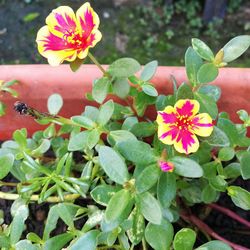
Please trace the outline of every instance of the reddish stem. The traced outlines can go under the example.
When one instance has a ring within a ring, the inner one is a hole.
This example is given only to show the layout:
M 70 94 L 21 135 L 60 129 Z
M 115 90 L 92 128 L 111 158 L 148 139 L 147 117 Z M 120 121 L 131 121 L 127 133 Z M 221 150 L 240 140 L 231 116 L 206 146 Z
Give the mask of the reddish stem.
M 250 250 L 250 249 L 240 245 L 234 243 L 226 239 L 219 235 L 215 232 L 206 224 L 197 217 L 193 215 L 191 215 L 183 214 L 182 212 L 181 217 L 186 221 L 188 221 L 192 223 L 196 226 L 202 231 L 214 238 L 218 240 L 220 240 L 231 246 L 234 250 Z
M 234 212 L 226 208 L 219 206 L 221 205 L 213 204 L 209 204 L 208 207 L 210 207 L 219 211 L 230 217 L 235 220 L 248 227 L 249 229 L 250 227 L 250 222 L 241 217 Z

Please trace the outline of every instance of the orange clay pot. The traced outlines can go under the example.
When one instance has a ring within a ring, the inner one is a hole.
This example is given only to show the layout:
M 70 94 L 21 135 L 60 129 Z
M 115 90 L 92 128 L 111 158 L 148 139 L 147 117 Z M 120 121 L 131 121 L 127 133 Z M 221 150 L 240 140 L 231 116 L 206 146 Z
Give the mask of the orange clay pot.
M 16 100 L 22 101 L 34 108 L 42 112 L 47 112 L 47 98 L 54 93 L 58 93 L 64 98 L 64 105 L 59 115 L 67 117 L 82 114 L 85 105 L 97 105 L 92 102 L 85 100 L 85 93 L 91 91 L 93 80 L 103 75 L 95 65 L 83 65 L 78 71 L 74 73 L 70 70 L 69 65 L 62 65 L 58 67 L 52 67 L 48 65 L 4 65 L 0 67 L 0 79 L 5 81 L 17 79 L 20 83 L 14 87 L 19 93 L 19 98 L 15 99 L 11 97 L 7 93 L 2 96 L 1 100 L 7 104 L 6 115 L 0 118 L 0 141 L 12 138 L 13 131 L 25 127 L 28 131 L 30 136 L 33 132 L 46 128 L 43 126 L 39 125 L 30 117 L 20 115 L 13 110 L 13 105 Z M 219 86 L 222 90 L 222 95 L 219 104 L 219 111 L 224 111 L 228 112 L 234 121 L 238 121 L 236 111 L 240 109 L 246 109 L 250 114 L 250 69 L 234 68 L 224 68 L 220 70 L 219 77 L 212 84 Z M 175 77 L 179 85 L 187 79 L 184 67 L 158 67 L 156 74 L 152 81 L 161 95 L 172 93 L 171 74 Z M 149 116 L 154 119 L 156 113 L 151 110 Z

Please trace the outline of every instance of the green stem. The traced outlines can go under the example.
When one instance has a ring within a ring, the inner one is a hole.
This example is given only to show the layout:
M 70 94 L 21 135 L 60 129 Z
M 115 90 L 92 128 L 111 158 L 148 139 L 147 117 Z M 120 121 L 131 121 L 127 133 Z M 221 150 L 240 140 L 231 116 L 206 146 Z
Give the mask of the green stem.
M 11 200 L 15 200 L 19 198 L 20 196 L 19 194 L 15 194 L 2 192 L 0 190 L 0 199 Z M 68 195 L 64 195 L 64 201 L 71 201 L 76 199 L 81 195 L 77 194 L 66 194 Z M 55 196 L 51 196 L 45 201 L 52 203 L 56 203 L 61 202 L 61 201 L 60 197 Z M 39 199 L 39 195 L 32 195 L 30 198 L 31 201 L 38 201 Z
M 88 54 L 88 55 L 91 60 L 102 72 L 104 76 L 108 76 L 107 72 L 106 71 L 97 60 L 89 51 Z
M 145 240 L 145 238 L 142 239 L 142 244 L 143 250 L 147 250 L 147 244 Z

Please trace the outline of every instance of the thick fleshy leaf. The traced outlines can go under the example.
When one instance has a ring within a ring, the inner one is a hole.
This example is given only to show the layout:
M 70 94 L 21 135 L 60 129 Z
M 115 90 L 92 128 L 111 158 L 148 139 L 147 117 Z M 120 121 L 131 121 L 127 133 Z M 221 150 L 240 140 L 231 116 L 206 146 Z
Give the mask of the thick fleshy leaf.
M 201 197 L 203 202 L 207 204 L 214 202 L 215 202 L 218 196 L 218 192 L 213 188 L 209 185 L 205 185 L 207 186 L 202 190 L 202 197 Z
M 152 135 L 156 132 L 156 127 L 154 123 L 144 122 L 139 122 L 135 124 L 134 124 L 130 131 L 136 136 L 139 137 L 148 137 Z
M 184 228 L 177 232 L 174 238 L 173 244 L 174 250 L 192 250 L 196 239 L 196 233 L 192 229 L 186 228 Z
M 49 113 L 53 115 L 55 115 L 59 112 L 63 105 L 63 100 L 61 96 L 62 95 L 57 94 L 53 94 L 48 98 L 48 102 L 47 104 Z
M 99 185 L 93 189 L 90 194 L 91 194 L 91 197 L 99 204 L 104 205 L 102 206 L 107 206 L 111 198 L 116 192 L 120 190 L 120 188 L 116 186 L 106 185 Z
M 143 69 L 140 76 L 141 80 L 145 81 L 149 81 L 154 75 L 156 71 L 158 66 L 158 62 L 155 60 L 153 61 L 152 61 L 146 64 Z
M 149 244 L 154 250 L 169 250 L 173 239 L 174 232 L 172 224 L 170 223 L 166 220 L 162 220 L 161 224 L 160 225 L 156 225 L 151 223 L 148 223 L 148 224 L 145 231 L 145 236 L 146 240 Z
M 99 149 L 99 161 L 101 166 L 109 177 L 109 178 L 117 183 L 122 185 L 126 181 L 129 179 L 129 175 L 126 164 L 125 163 L 121 156 L 113 149 L 109 147 L 105 146 L 101 146 Z
M 158 93 L 156 89 L 150 84 L 143 84 L 142 87 L 142 91 L 146 94 L 150 96 L 156 97 L 157 95 L 158 97 Z
M 162 219 L 162 215 L 161 208 L 159 203 L 153 195 L 148 192 L 143 192 L 145 193 L 139 194 L 137 195 L 136 200 L 138 206 L 145 219 L 152 223 L 159 225 L 161 224 Z
M 154 164 L 145 168 L 136 179 L 136 188 L 139 194 L 146 191 L 150 189 L 156 183 L 158 179 L 160 174 L 160 170 L 158 166 Z
M 250 210 L 250 192 L 238 186 L 230 186 L 227 188 L 228 194 L 231 198 L 235 205 L 245 210 Z
M 240 164 L 241 174 L 244 180 L 246 180 L 250 178 L 250 152 L 248 151 L 246 151 L 246 153 L 245 151 L 240 159 Z
M 70 250 L 82 250 L 84 245 L 84 248 L 87 250 L 96 250 L 97 242 L 97 238 L 100 232 L 101 231 L 96 230 L 92 230 L 84 234 L 75 241 L 69 249 Z
M 88 117 L 79 115 L 80 116 L 75 116 L 71 117 L 71 120 L 83 127 L 87 129 L 93 129 L 96 125 L 96 123 L 89 118 Z
M 190 82 L 193 86 L 197 84 L 198 83 L 197 76 L 198 71 L 200 68 L 203 62 L 199 55 L 197 54 L 193 48 L 189 47 L 186 52 L 185 55 L 185 61 L 186 73 Z
M 203 64 L 200 68 L 198 72 L 197 78 L 199 83 L 208 83 L 213 81 L 217 78 L 219 71 L 217 67 L 212 63 L 206 63 L 208 64 Z
M 150 145 L 141 141 L 128 140 L 126 141 L 118 142 L 117 147 L 119 151 L 125 158 L 126 159 L 133 162 L 137 164 L 148 165 L 155 162 L 157 160 Z
M 176 94 L 176 98 L 177 100 L 184 99 L 193 99 L 193 93 L 191 88 L 188 84 L 184 83 L 182 83 L 179 87 Z
M 63 233 L 48 239 L 45 243 L 43 247 L 43 250 L 52 250 L 50 249 L 57 250 L 61 250 L 73 237 L 73 235 L 69 233 Z
M 109 66 L 108 71 L 112 76 L 119 78 L 124 78 L 129 77 L 133 75 L 138 71 L 139 71 L 141 66 L 140 65 L 135 59 L 131 58 L 123 58 L 119 59 L 114 62 Z
M 228 161 L 232 159 L 233 159 L 233 158 L 235 154 L 235 152 L 233 148 L 229 147 L 225 147 L 221 149 L 220 150 L 218 156 L 218 158 L 222 161 Z
M 145 227 L 145 222 L 143 217 L 138 208 L 139 207 L 135 207 L 131 213 L 128 219 L 128 220 L 132 221 L 132 226 L 127 232 L 129 239 L 134 245 L 136 245 L 140 243 L 144 235 Z
M 75 72 L 80 68 L 83 63 L 84 59 L 81 59 L 77 58 L 72 62 L 70 62 L 70 69 L 74 72 Z
M 219 99 L 221 95 L 221 89 L 217 86 L 213 85 L 209 85 L 207 84 L 205 85 L 201 85 L 197 91 L 197 92 L 202 94 L 207 95 L 213 98 L 216 103 Z
M 100 109 L 99 115 L 97 121 L 97 123 L 103 126 L 104 125 L 109 121 L 113 114 L 114 110 L 114 102 L 111 100 L 108 101 L 101 106 Z
M 162 172 L 160 177 L 158 181 L 157 190 L 157 197 L 162 207 L 166 208 L 170 206 L 172 202 L 176 195 L 176 178 L 174 173 L 166 172 L 167 173 Z
M 223 131 L 216 126 L 215 127 L 214 125 L 212 134 L 210 136 L 203 139 L 205 141 L 210 145 L 216 147 L 228 147 L 230 144 L 229 138 L 227 136 Z
M 201 166 L 196 162 L 195 161 L 185 157 L 176 156 L 176 157 L 171 158 L 170 160 L 174 165 L 174 172 L 177 174 L 185 177 L 198 178 L 203 176 L 203 170 Z
M 77 151 L 82 150 L 87 147 L 89 132 L 90 131 L 83 131 L 81 132 L 77 134 L 76 134 L 70 138 L 68 146 L 68 150 L 71 151 Z
M 218 240 L 215 240 L 208 242 L 195 249 L 196 250 L 216 250 L 214 249 L 223 250 L 232 250 L 232 248 L 230 246 L 223 242 Z
M 130 86 L 127 79 L 123 78 L 120 78 L 116 79 L 113 85 L 113 91 L 117 96 L 121 98 L 125 98 L 129 93 L 130 89 Z
M 212 61 L 214 58 L 213 52 L 211 50 L 204 42 L 199 39 L 195 38 L 193 38 L 192 41 L 192 46 L 193 48 L 199 56 L 208 61 Z
M 118 226 L 118 225 L 126 219 L 127 219 L 131 211 L 133 204 L 133 198 L 129 190 L 123 189 L 114 194 L 111 198 L 107 206 L 105 213 L 105 218 L 106 222 L 114 224 L 114 227 Z
M 5 155 L 1 155 L 0 158 L 0 179 L 2 179 L 6 176 L 7 176 L 11 169 L 14 163 L 14 156 L 11 154 L 7 154 Z
M 105 77 L 98 79 L 94 84 L 92 91 L 92 96 L 98 103 L 102 103 L 105 99 L 108 93 L 110 85 L 111 85 L 110 80 L 109 78 Z
M 218 108 L 216 104 L 216 103 L 213 98 L 207 95 L 196 92 L 194 94 L 194 99 L 198 101 L 200 105 L 200 109 L 199 112 L 202 113 L 208 113 L 211 117 L 214 121 L 215 120 L 218 114 Z
M 249 48 L 250 44 L 250 35 L 240 35 L 242 36 L 238 36 L 230 40 L 223 48 L 224 55 L 223 60 L 223 62 L 230 62 L 238 58 L 239 57 Z

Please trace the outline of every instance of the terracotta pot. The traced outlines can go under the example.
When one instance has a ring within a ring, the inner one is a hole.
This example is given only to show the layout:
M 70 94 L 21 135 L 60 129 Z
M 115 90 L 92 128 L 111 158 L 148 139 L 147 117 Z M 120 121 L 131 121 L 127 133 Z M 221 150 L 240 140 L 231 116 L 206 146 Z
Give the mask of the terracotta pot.
M 84 97 L 86 92 L 90 92 L 93 80 L 102 75 L 95 65 L 83 65 L 77 73 L 72 73 L 68 65 L 62 65 L 58 67 L 52 67 L 48 65 L 5 65 L 0 67 L 0 79 L 5 81 L 16 79 L 21 83 L 14 87 L 20 94 L 18 99 L 39 110 L 45 112 L 47 111 L 47 98 L 53 93 L 57 93 L 61 94 L 64 100 L 64 105 L 59 115 L 67 117 L 80 114 L 83 110 L 85 105 L 90 103 Z M 234 121 L 237 121 L 236 111 L 240 109 L 244 109 L 250 112 L 250 102 L 249 98 L 250 88 L 250 69 L 232 68 L 224 68 L 220 70 L 219 77 L 213 83 L 222 88 L 222 96 L 219 102 L 219 110 L 229 112 Z M 13 110 L 13 105 L 17 99 L 11 98 L 8 94 L 4 94 L 2 99 L 7 105 L 7 114 L 0 119 L 0 140 L 10 139 L 14 130 L 25 127 L 30 135 L 34 132 L 45 127 L 37 124 L 31 117 L 21 116 Z M 184 67 L 159 67 L 154 78 L 152 80 L 159 92 L 163 94 L 167 94 L 172 92 L 171 75 L 175 76 L 178 85 L 187 79 Z

